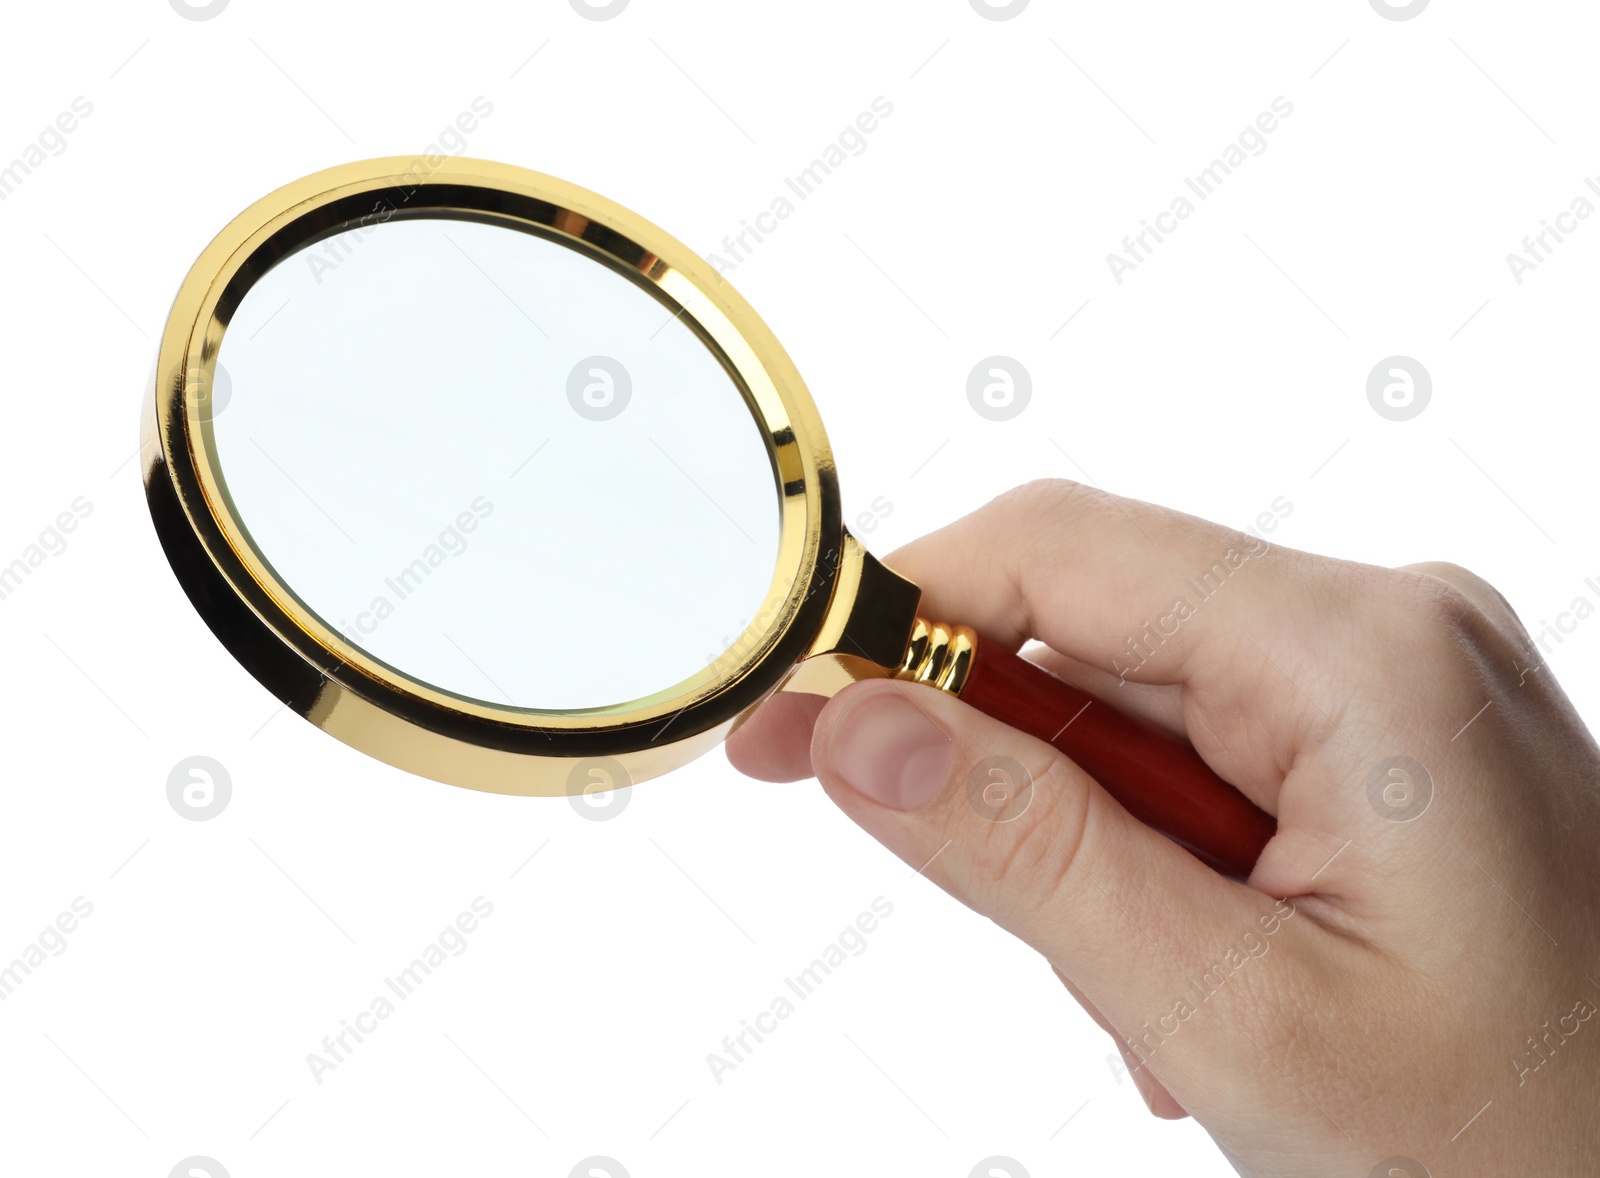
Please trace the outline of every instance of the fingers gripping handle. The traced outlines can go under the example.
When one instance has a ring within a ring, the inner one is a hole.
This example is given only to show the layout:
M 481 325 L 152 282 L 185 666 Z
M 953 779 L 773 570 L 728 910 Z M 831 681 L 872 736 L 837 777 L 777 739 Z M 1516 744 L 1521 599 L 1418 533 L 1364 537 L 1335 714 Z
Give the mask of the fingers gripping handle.
M 1221 874 L 1246 879 L 1275 828 L 1274 820 L 1217 775 L 1188 744 L 1145 726 L 997 644 L 979 641 L 968 628 L 935 626 L 919 619 L 898 677 L 941 687 L 988 715 L 1053 745 L 1088 773 L 1133 816 L 1174 839 Z

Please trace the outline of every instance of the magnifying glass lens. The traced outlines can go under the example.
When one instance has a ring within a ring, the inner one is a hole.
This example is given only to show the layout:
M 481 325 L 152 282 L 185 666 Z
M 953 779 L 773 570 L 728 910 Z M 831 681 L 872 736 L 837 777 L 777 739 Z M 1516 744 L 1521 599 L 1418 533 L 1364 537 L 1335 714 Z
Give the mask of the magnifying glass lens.
M 248 289 L 223 338 L 212 417 L 220 479 L 252 544 L 304 606 L 342 639 L 410 678 L 468 699 L 540 710 L 598 709 L 657 694 L 701 672 L 736 641 L 769 592 L 778 552 L 778 499 L 772 460 L 739 386 L 685 320 L 635 282 L 575 248 L 503 225 L 437 216 L 380 221 L 336 234 L 288 256 Z

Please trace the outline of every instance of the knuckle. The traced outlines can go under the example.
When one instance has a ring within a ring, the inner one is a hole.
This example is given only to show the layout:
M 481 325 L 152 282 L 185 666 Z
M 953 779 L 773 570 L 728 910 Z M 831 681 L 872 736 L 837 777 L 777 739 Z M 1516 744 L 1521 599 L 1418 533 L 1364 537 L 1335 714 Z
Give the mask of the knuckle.
M 1057 515 L 1073 497 L 1085 495 L 1091 489 L 1071 480 L 1056 478 L 1040 478 L 1024 483 L 1005 492 L 992 501 L 992 505 L 1007 514 L 1025 520 L 1036 520 L 1042 516 L 1048 518 Z
M 1426 624 L 1442 626 L 1452 630 L 1471 629 L 1483 617 L 1476 601 L 1457 585 L 1432 573 L 1423 573 L 1410 576 L 1410 602 L 1414 618 Z
M 1070 511 L 1082 511 L 1087 500 L 1082 483 L 1076 483 L 1069 479 L 1034 479 L 994 497 L 984 511 L 992 527 L 1018 539 L 1044 539 Z
M 1385 571 L 1368 584 L 1367 595 L 1377 615 L 1387 621 L 1378 632 L 1392 636 L 1383 640 L 1385 646 L 1407 659 L 1421 657 L 1438 666 L 1457 667 L 1468 664 L 1479 667 L 1490 661 L 1488 656 L 1503 650 L 1506 642 L 1498 624 L 1488 616 L 1476 597 L 1456 584 L 1433 573 L 1404 570 Z
M 1431 576 L 1458 587 L 1462 587 L 1483 582 L 1477 575 L 1463 566 L 1447 561 L 1430 561 L 1406 565 L 1400 572 Z
M 1516 647 L 1512 632 L 1503 618 L 1490 614 L 1478 595 L 1430 572 L 1418 577 L 1413 605 L 1415 618 L 1422 624 L 1425 644 L 1442 658 L 1487 670 L 1510 658 Z
M 1482 614 L 1504 633 L 1525 638 L 1528 632 L 1508 599 L 1490 582 L 1476 573 L 1460 565 L 1449 562 L 1429 562 L 1408 566 L 1405 571 L 1436 579 L 1458 589 L 1474 602 Z
M 1355 581 L 1350 639 L 1363 656 L 1354 673 L 1363 686 L 1356 709 L 1373 723 L 1389 729 L 1397 722 L 1396 704 L 1413 720 L 1452 725 L 1451 732 L 1483 706 L 1485 695 L 1506 705 L 1517 699 L 1530 667 L 1537 668 L 1538 658 L 1525 631 L 1474 581 L 1448 578 L 1433 569 L 1456 570 L 1457 565 L 1391 570 L 1364 567 Z M 1494 714 L 1478 722 L 1478 736 L 1511 718 L 1505 707 L 1497 707 Z M 1522 706 L 1530 706 L 1533 697 L 1522 693 Z
M 1126 524 L 1127 516 L 1116 497 L 1097 487 L 1062 478 L 1046 478 L 1029 481 L 1002 494 L 992 504 L 997 509 L 993 521 L 997 534 L 1002 535 L 1017 554 L 1017 562 L 1023 579 L 1047 581 L 1057 572 L 1062 557 L 1086 531 L 1109 532 Z

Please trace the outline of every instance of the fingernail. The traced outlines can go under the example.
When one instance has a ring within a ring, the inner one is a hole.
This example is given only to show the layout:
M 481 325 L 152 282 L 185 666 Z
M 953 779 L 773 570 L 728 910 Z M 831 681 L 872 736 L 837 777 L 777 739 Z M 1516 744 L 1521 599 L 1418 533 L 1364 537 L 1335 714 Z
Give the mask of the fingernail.
M 915 810 L 931 802 L 943 787 L 953 759 L 954 745 L 949 735 L 904 694 L 904 688 L 881 690 L 851 705 L 837 722 L 830 743 L 829 758 L 832 768 L 855 790 L 884 806 L 898 810 Z

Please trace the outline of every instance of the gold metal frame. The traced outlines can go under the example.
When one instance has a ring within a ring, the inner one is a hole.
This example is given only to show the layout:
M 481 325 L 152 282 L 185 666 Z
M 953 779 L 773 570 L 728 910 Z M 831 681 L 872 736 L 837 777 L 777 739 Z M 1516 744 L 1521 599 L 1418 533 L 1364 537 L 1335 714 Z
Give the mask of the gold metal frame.
M 588 770 L 599 757 L 618 764 L 633 783 L 681 766 L 717 743 L 760 701 L 779 687 L 829 694 L 856 678 L 897 674 L 958 691 L 971 659 L 971 634 L 926 626 L 915 619 L 920 590 L 873 559 L 843 528 L 835 464 L 819 416 L 794 364 L 754 310 L 699 255 L 632 211 L 560 179 L 496 162 L 435 156 L 386 158 L 343 165 L 304 178 L 265 197 L 236 217 L 201 254 L 181 286 L 161 339 L 155 383 L 142 425 L 146 491 L 156 529 L 175 573 L 203 618 L 235 657 L 283 703 L 338 739 L 396 767 L 451 784 L 509 794 L 556 795 L 591 787 Z M 306 606 L 257 550 L 230 500 L 217 460 L 209 398 L 219 349 L 232 316 L 252 283 L 289 255 L 334 234 L 397 217 L 448 217 L 501 224 L 546 237 L 584 253 L 641 285 L 698 334 L 740 388 L 765 437 L 779 490 L 779 558 L 763 607 L 732 647 L 706 669 L 655 696 L 583 711 L 545 711 L 494 705 L 423 684 L 353 645 Z

